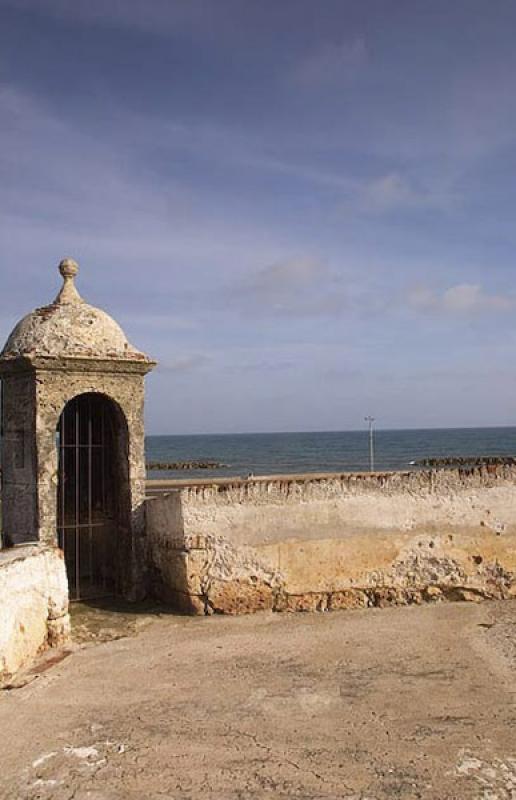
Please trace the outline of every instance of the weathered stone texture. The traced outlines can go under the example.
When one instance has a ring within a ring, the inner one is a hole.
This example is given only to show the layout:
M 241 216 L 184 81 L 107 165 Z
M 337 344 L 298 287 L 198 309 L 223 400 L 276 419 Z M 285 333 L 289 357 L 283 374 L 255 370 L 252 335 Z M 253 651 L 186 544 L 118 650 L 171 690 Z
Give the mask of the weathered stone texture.
M 479 468 L 410 472 L 283 476 L 200 484 L 182 489 L 182 511 L 186 530 L 197 530 L 223 536 L 237 544 L 263 544 L 289 538 L 323 539 L 333 535 L 336 529 L 350 531 L 392 529 L 409 531 L 418 528 L 441 530 L 443 526 L 484 526 L 495 530 L 501 526 L 516 528 L 516 468 L 509 466 L 489 466 Z M 497 509 L 504 513 L 499 519 Z M 486 496 L 486 488 L 493 490 Z
M 87 362 L 54 359 L 47 361 L 35 360 L 26 371 L 4 379 L 5 396 L 8 400 L 3 413 L 5 429 L 13 437 L 19 431 L 26 446 L 22 465 L 18 466 L 16 452 L 9 439 L 4 441 L 4 451 L 7 455 L 3 489 L 3 524 L 7 543 L 39 542 L 52 546 L 56 545 L 56 514 L 58 475 L 56 431 L 61 413 L 69 400 L 81 394 L 95 392 L 107 396 L 118 408 L 120 421 L 118 443 L 121 451 L 119 461 L 126 473 L 120 474 L 120 485 L 127 512 L 119 527 L 119 548 L 124 571 L 120 578 L 123 591 L 136 597 L 142 595 L 145 558 L 143 541 L 144 531 L 143 504 L 145 493 L 144 425 L 143 420 L 144 387 L 143 377 L 148 365 L 117 364 L 91 359 Z
M 47 647 L 60 646 L 69 639 L 68 586 L 63 557 L 60 549 L 32 546 L 24 546 L 0 552 L 0 684 L 5 683 L 20 669 L 28 665 L 39 652 Z
M 49 305 L 36 309 L 27 315 L 14 327 L 1 353 L 2 360 L 37 355 L 41 356 L 82 358 L 86 357 L 124 359 L 149 360 L 131 345 L 119 325 L 104 311 L 88 304 L 81 298 L 74 284 L 74 279 L 78 272 L 78 264 L 71 259 L 64 259 L 58 267 L 63 279 L 63 285 L 55 300 Z
M 174 493 L 148 501 L 146 508 L 146 519 L 148 555 L 151 566 L 151 590 L 163 601 L 171 603 L 185 613 L 243 613 L 260 609 L 273 608 L 276 592 L 281 582 L 279 575 L 275 571 L 263 566 L 253 548 L 242 547 L 236 548 L 223 538 L 210 535 L 184 534 L 181 510 L 181 493 Z
M 516 595 L 516 468 L 507 465 L 434 472 L 307 476 L 285 476 L 185 486 L 147 501 L 147 534 L 155 592 L 172 603 L 181 595 L 181 609 L 198 613 L 240 613 L 267 608 L 278 610 L 326 610 L 459 599 L 504 598 Z M 187 608 L 192 597 L 195 607 Z
M 2 502 L 4 539 L 6 544 L 37 542 L 51 546 L 57 545 L 56 514 L 58 479 L 58 458 L 56 444 L 56 432 L 61 414 L 69 401 L 82 394 L 95 393 L 105 395 L 116 407 L 120 502 L 117 537 L 118 584 L 122 593 L 135 599 L 143 594 L 145 569 L 143 504 L 145 491 L 144 425 L 143 420 L 144 376 L 155 365 L 153 361 L 130 345 L 119 326 L 104 312 L 85 303 L 77 292 L 73 280 L 79 268 L 71 259 L 64 259 L 59 268 L 65 282 L 54 302 L 29 314 L 15 327 L 0 356 L 0 373 L 4 390 L 3 425 L 7 435 L 3 439 L 4 468 Z
M 40 548 L 8 550 L 0 554 L 0 597 L 2 602 L 0 640 L 0 674 L 9 674 L 27 661 L 45 643 L 57 645 L 66 634 L 68 585 L 62 555 L 57 549 L 57 492 L 59 480 L 56 435 L 61 415 L 68 402 L 79 395 L 97 393 L 111 400 L 115 431 L 117 475 L 111 479 L 118 481 L 114 529 L 116 573 L 113 577 L 118 591 L 131 599 L 142 597 L 145 591 L 144 497 L 145 491 L 144 426 L 143 420 L 144 376 L 154 366 L 154 362 L 130 345 L 118 324 L 104 312 L 85 303 L 73 283 L 79 267 L 72 259 L 64 259 L 58 268 L 65 282 L 54 302 L 27 315 L 13 330 L 0 356 L 0 374 L 3 386 L 2 422 L 4 431 L 2 456 L 3 466 L 2 509 L 3 545 L 38 543 Z M 78 477 L 74 486 L 82 485 Z
M 120 412 L 119 447 L 123 450 L 119 461 L 127 473 L 120 475 L 120 488 L 129 495 L 125 498 L 127 510 L 126 518 L 121 518 L 118 533 L 118 547 L 123 573 L 120 577 L 123 592 L 136 597 L 143 594 L 143 577 L 145 564 L 143 543 L 144 529 L 143 503 L 145 491 L 145 472 L 143 410 L 144 394 L 143 378 L 141 374 L 121 371 L 113 372 L 112 366 L 108 365 L 108 371 L 102 371 L 102 363 L 97 361 L 97 370 L 92 362 L 86 372 L 79 371 L 76 364 L 63 368 L 41 369 L 36 372 L 36 393 L 37 417 L 39 527 L 37 534 L 39 540 L 48 544 L 55 544 L 56 531 L 55 527 L 58 471 L 55 432 L 62 411 L 68 401 L 81 394 L 95 392 L 103 394 L 115 402 Z
M 35 385 L 28 374 L 15 374 L 3 385 L 2 493 L 3 540 L 5 545 L 34 541 L 37 522 L 37 494 L 34 476 L 36 459 L 35 442 Z

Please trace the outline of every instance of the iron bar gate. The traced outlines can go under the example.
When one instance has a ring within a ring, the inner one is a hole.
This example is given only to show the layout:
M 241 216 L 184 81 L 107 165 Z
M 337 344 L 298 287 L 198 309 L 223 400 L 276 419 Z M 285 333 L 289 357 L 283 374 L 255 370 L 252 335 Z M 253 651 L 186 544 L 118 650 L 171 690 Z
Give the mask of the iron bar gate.
M 58 503 L 58 542 L 64 553 L 71 600 L 89 599 L 113 594 L 115 590 L 114 561 L 117 528 L 116 433 L 116 422 L 112 405 L 107 397 L 89 392 L 75 398 L 68 403 L 62 413 L 57 430 L 57 442 L 59 458 Z

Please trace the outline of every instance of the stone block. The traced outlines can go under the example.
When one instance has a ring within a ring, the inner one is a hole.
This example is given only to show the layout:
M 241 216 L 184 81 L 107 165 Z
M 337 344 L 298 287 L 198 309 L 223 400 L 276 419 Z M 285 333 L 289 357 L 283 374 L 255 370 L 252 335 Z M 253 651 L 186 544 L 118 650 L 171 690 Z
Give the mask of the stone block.
M 285 593 L 282 598 L 282 602 L 276 606 L 276 610 L 280 610 L 290 612 L 305 612 L 326 611 L 328 604 L 326 593 L 306 593 L 298 595 L 294 595 Z
M 62 552 L 55 548 L 33 547 L 15 548 L 0 552 L 0 683 L 10 679 L 16 672 L 30 663 L 40 651 L 47 647 L 60 646 L 68 640 L 70 632 L 68 609 L 68 585 Z
M 229 614 L 233 615 L 250 613 L 265 610 L 273 610 L 275 596 L 272 587 L 263 581 L 231 580 L 227 581 L 215 580 L 210 585 L 206 594 L 208 607 L 215 613 Z
M 367 594 L 364 590 L 358 589 L 350 589 L 331 593 L 330 592 L 328 600 L 328 610 L 334 610 L 362 608 L 369 606 L 369 599 Z

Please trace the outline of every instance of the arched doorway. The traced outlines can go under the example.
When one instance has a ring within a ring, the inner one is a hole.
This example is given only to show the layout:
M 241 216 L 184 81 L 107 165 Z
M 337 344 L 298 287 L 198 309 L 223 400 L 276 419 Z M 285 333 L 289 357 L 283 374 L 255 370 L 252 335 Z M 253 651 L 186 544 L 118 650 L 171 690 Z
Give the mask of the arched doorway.
M 58 466 L 58 487 L 57 510 L 58 542 L 64 554 L 68 577 L 71 600 L 89 599 L 113 595 L 117 589 L 117 561 L 120 529 L 126 525 L 127 459 L 127 431 L 122 412 L 114 402 L 102 394 L 87 393 L 78 396 L 68 402 L 61 415 L 57 428 Z

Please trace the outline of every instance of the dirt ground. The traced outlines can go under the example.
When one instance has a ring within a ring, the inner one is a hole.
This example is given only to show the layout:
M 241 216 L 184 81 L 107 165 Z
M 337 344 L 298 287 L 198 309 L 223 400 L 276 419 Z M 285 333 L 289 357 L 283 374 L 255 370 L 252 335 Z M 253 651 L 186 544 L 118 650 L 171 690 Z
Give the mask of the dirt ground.
M 28 684 L 0 693 L 0 797 L 4 800 L 138 800 L 295 797 L 376 800 L 391 798 L 514 800 L 516 796 L 516 602 L 457 604 L 314 614 L 265 614 L 248 617 L 184 618 L 144 609 L 140 615 L 120 609 L 109 616 L 98 610 L 75 612 L 76 645 L 66 658 L 27 677 Z

